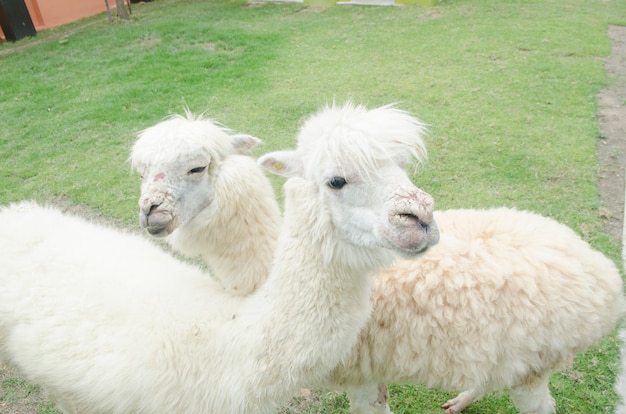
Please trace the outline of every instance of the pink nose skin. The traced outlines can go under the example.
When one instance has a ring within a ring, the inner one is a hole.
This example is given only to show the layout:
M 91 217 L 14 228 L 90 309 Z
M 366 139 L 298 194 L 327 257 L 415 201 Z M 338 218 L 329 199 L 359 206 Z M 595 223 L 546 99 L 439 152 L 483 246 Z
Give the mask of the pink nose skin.
M 165 175 L 163 173 L 159 173 L 155 175 L 153 179 L 153 182 L 157 182 L 165 178 Z

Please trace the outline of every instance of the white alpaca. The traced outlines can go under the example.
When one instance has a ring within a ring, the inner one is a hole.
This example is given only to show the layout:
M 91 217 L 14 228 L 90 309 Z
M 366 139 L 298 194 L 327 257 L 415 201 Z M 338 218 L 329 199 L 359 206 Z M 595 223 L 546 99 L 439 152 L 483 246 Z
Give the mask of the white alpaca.
M 245 295 L 255 290 L 269 275 L 280 226 L 280 210 L 272 187 L 259 166 L 249 157 L 241 155 L 260 141 L 248 135 L 231 135 L 228 131 L 201 117 L 195 117 L 187 111 L 186 117 L 176 116 L 149 128 L 142 132 L 133 147 L 131 155 L 132 166 L 142 177 L 141 195 L 139 200 L 141 224 L 151 235 L 164 238 L 174 250 L 188 256 L 202 255 L 214 275 L 230 293 Z
M 30 379 L 49 390 L 65 413 L 263 413 L 272 411 L 306 384 L 320 382 L 347 354 L 370 314 L 370 275 L 393 260 L 395 251 L 412 257 L 438 241 L 438 231 L 432 219 L 433 199 L 413 185 L 400 165 L 419 154 L 421 138 L 404 141 L 360 139 L 355 152 L 353 138 L 334 134 L 319 138 L 304 150 L 269 154 L 263 158 L 292 178 L 285 185 L 285 217 L 277 247 L 277 257 L 267 282 L 250 297 L 233 296 L 196 268 L 178 261 L 140 237 L 121 233 L 34 204 L 18 204 L 0 209 L 0 360 L 11 363 Z
M 386 389 L 381 383 L 415 383 L 464 392 L 444 405 L 447 413 L 459 412 L 488 390 L 508 388 L 520 413 L 554 413 L 554 405 L 547 386 L 549 374 L 564 366 L 579 352 L 598 342 L 616 323 L 623 313 L 622 281 L 613 263 L 592 248 L 567 227 L 541 216 L 509 209 L 486 210 L 454 210 L 435 213 L 442 235 L 440 243 L 420 260 L 402 260 L 375 279 L 373 316 L 360 336 L 359 342 L 350 355 L 331 375 L 330 386 L 347 389 L 353 413 L 389 413 Z M 343 118 L 328 122 L 326 129 L 348 130 L 346 126 L 373 133 L 372 126 L 387 128 L 394 133 L 403 130 L 416 132 L 417 121 L 411 122 L 397 111 L 387 107 L 375 111 L 376 119 L 363 106 L 336 112 Z M 327 133 L 320 125 L 318 132 L 307 124 L 299 136 L 308 137 Z M 250 209 L 261 208 L 254 202 L 249 202 Z M 257 239 L 257 243 L 264 244 L 272 240 Z

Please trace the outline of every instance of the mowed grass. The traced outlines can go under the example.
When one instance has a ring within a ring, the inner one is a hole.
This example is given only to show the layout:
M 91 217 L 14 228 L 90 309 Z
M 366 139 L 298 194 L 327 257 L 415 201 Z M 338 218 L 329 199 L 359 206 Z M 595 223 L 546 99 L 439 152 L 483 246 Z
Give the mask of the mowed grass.
M 436 7 L 351 7 L 312 8 L 299 4 L 253 4 L 224 0 L 161 0 L 134 5 L 132 21 L 108 24 L 105 14 L 41 33 L 34 38 L 0 45 L 0 205 L 24 199 L 72 202 L 129 226 L 135 226 L 139 178 L 131 173 L 127 158 L 137 132 L 188 106 L 238 131 L 254 134 L 265 142 L 252 155 L 292 146 L 302 120 L 327 102 L 351 100 L 372 107 L 394 102 L 429 124 L 429 163 L 413 175 L 416 183 L 435 197 L 438 208 L 507 206 L 528 209 L 559 219 L 619 263 L 620 243 L 606 235 L 599 211 L 596 146 L 600 135 L 597 118 L 597 95 L 607 82 L 604 63 L 609 51 L 607 24 L 626 24 L 626 2 L 615 0 L 468 0 L 444 1 Z M 617 400 L 613 384 L 619 369 L 619 344 L 614 334 L 596 348 L 578 357 L 572 369 L 555 374 L 550 383 L 560 413 L 612 413 Z M 390 388 L 394 413 L 441 413 L 439 405 L 454 394 L 399 384 Z M 348 413 L 344 397 L 322 391 L 300 398 L 286 413 Z M 469 408 L 466 413 L 515 413 L 509 398 L 495 392 Z M 272 178 L 279 193 L 282 180 Z

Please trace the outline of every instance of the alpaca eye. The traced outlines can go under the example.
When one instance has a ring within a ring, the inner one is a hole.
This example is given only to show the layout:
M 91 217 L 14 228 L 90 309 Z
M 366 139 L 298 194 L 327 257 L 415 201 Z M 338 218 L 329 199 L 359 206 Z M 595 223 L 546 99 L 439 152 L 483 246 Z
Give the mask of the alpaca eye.
M 200 167 L 192 168 L 188 173 L 189 175 L 194 174 L 196 174 L 204 172 L 206 170 L 206 166 L 202 166 Z
M 329 180 L 327 184 L 330 188 L 335 189 L 340 189 L 346 185 L 347 181 L 342 177 L 335 176 Z

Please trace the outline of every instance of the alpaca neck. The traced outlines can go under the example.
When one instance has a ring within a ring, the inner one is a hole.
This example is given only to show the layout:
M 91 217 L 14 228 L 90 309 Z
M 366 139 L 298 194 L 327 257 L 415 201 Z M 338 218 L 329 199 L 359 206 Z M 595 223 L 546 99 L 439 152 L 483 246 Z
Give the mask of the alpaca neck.
M 380 259 L 378 265 L 385 265 L 390 256 L 378 250 L 362 249 L 337 239 L 327 211 L 313 201 L 313 196 L 299 197 L 303 189 L 297 188 L 296 195 L 291 194 L 294 189 L 286 185 L 286 217 L 277 250 L 277 260 L 269 280 L 246 305 L 241 314 L 242 330 L 246 331 L 246 341 L 250 350 L 252 363 L 248 368 L 254 381 L 246 388 L 259 394 L 249 400 L 273 400 L 275 396 L 295 394 L 302 386 L 312 386 L 322 381 L 328 374 L 349 352 L 370 315 L 371 273 L 378 270 L 377 266 L 366 268 L 362 266 L 355 267 L 339 258 L 355 255 L 367 256 L 374 255 Z M 336 250 L 348 250 L 345 254 L 335 255 Z M 371 264 L 374 260 L 365 260 Z
M 231 294 L 247 295 L 264 283 L 270 273 L 281 222 L 280 209 L 270 182 L 252 159 L 242 156 L 234 156 L 220 164 L 215 183 L 216 198 L 213 203 L 188 223 L 173 233 L 168 239 L 174 249 L 188 256 L 200 255 L 209 267 L 212 273 Z

